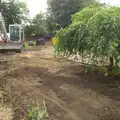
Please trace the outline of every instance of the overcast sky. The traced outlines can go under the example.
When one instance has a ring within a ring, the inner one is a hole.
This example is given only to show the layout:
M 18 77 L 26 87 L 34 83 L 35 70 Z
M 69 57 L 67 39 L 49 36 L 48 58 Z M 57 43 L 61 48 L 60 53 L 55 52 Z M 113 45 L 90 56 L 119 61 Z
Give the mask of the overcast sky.
M 33 17 L 34 16 L 41 11 L 45 12 L 47 7 L 47 0 L 23 0 L 21 1 L 26 1 L 29 9 L 30 11 L 30 15 Z M 99 0 L 106 3 L 109 3 L 111 5 L 120 5 L 120 0 Z
M 45 12 L 45 11 L 47 7 L 47 0 L 26 0 L 27 2 L 28 7 L 30 11 L 31 16 L 34 16 L 41 11 Z
M 106 3 L 109 3 L 111 5 L 120 5 L 120 0 L 99 0 Z

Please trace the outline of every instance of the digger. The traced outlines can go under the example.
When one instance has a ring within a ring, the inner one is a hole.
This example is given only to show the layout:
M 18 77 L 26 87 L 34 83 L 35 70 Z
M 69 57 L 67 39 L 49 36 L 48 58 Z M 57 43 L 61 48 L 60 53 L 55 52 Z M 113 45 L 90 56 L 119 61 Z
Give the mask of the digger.
M 7 32 L 4 19 L 1 13 L 0 14 L 0 51 L 5 51 L 3 50 L 10 51 L 23 52 L 25 48 L 24 41 L 24 27 L 23 25 L 15 24 L 9 25 L 9 34 L 8 36 Z

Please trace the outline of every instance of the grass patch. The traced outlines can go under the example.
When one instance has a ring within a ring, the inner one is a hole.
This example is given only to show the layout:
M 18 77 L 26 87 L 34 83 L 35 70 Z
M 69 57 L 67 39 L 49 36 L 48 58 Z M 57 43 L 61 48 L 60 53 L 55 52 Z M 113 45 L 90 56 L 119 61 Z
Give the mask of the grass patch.
M 24 44 L 25 44 L 25 48 L 27 49 L 31 49 L 36 47 L 36 41 L 33 41 L 33 44 L 35 45 L 31 46 L 27 45 L 30 43 L 26 41 Z
M 45 102 L 44 100 L 42 104 L 40 104 L 36 101 L 33 101 L 28 107 L 28 109 L 27 114 L 20 120 L 48 120 L 49 118 L 49 117 L 45 103 Z
M 101 74 L 103 74 L 107 72 L 108 71 L 107 67 L 102 67 L 91 65 L 86 65 L 85 68 L 85 74 L 93 73 L 91 74 L 93 74 L 97 72 Z
M 85 75 L 89 74 L 93 74 L 98 73 L 105 76 L 120 76 L 120 67 L 116 67 L 110 68 L 107 66 L 98 66 L 90 65 L 86 65 L 85 68 Z

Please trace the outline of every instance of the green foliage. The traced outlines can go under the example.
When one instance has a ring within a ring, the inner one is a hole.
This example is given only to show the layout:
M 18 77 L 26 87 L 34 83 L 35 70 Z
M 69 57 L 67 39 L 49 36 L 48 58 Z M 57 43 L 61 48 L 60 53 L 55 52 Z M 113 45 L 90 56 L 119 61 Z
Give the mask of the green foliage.
M 26 26 L 26 31 L 25 31 L 27 36 L 31 36 L 32 34 L 36 34 L 40 36 L 40 35 L 47 34 L 51 34 L 57 30 L 59 30 L 59 29 L 68 25 L 71 23 L 71 15 L 75 13 L 80 10 L 86 6 L 87 6 L 94 3 L 96 1 L 94 0 L 85 0 L 87 1 L 81 0 L 48 0 L 48 10 L 45 14 L 41 12 L 34 17 L 33 21 L 30 26 Z
M 28 30 L 27 33 L 28 31 L 30 36 L 30 32 L 35 34 L 39 36 L 50 33 L 52 30 L 53 32 L 52 24 L 51 26 L 50 19 L 48 21 L 48 19 L 45 14 L 46 13 L 41 12 L 35 16 L 32 21 L 31 25 Z
M 116 63 L 120 68 L 120 54 L 116 59 Z
M 26 4 L 23 2 L 17 2 L 14 0 L 9 0 L 6 2 L 2 2 L 0 5 L 0 13 L 1 11 L 3 15 L 6 23 L 7 31 L 8 29 L 10 24 L 15 24 L 15 23 L 19 24 L 24 21 L 27 21 L 27 18 L 26 18 L 28 11 Z
M 57 40 L 56 49 L 57 52 L 63 52 L 67 54 L 75 53 L 73 54 L 79 53 L 79 54 L 84 56 L 89 54 L 89 59 L 97 57 L 97 58 L 112 57 L 116 58 L 119 55 L 120 51 L 118 47 L 118 45 L 120 42 L 120 33 L 119 35 L 120 27 L 120 8 L 118 7 L 111 7 L 95 5 L 96 6 L 92 6 L 85 8 L 81 11 L 77 13 L 72 16 L 72 24 L 65 28 L 58 31 L 56 36 Z
M 25 36 L 33 36 L 35 33 L 35 27 L 32 25 L 27 25 L 25 28 Z
M 90 37 L 88 38 L 90 38 L 88 42 L 89 43 L 91 44 L 91 48 L 90 49 L 92 53 L 94 53 L 95 56 L 112 56 L 116 57 L 118 55 L 116 47 L 114 45 L 115 41 L 117 43 L 119 43 L 120 41 L 119 35 L 120 36 L 118 31 L 120 30 L 120 16 L 119 18 L 120 14 L 120 8 L 116 8 L 110 7 L 109 8 L 105 8 L 102 10 L 98 12 L 91 17 L 88 22 L 87 26 L 89 30 Z
M 40 12 L 41 13 L 37 14 L 33 20 L 33 22 L 36 34 L 39 35 L 43 35 L 45 32 L 46 31 L 45 26 L 45 18 L 44 13 Z
M 38 102 L 34 101 L 29 105 L 27 116 L 27 118 L 25 120 L 27 119 L 28 120 L 48 120 L 49 116 L 48 117 L 48 113 L 46 109 L 45 103 L 44 102 L 41 106 Z M 24 118 L 22 119 L 23 120 L 24 120 Z
M 108 75 L 119 76 L 120 74 L 120 67 L 114 67 L 111 72 L 108 72 Z
M 52 16 L 47 13 L 46 14 L 46 24 L 47 30 L 50 34 L 51 33 L 54 31 L 54 26 L 55 28 L 54 22 Z
M 86 44 L 84 41 L 83 43 L 85 35 L 87 34 L 87 30 L 85 28 L 85 24 L 84 26 L 83 22 L 77 22 L 77 23 L 70 25 L 68 28 L 62 29 L 58 32 L 56 38 L 57 36 L 57 40 L 56 49 L 58 52 L 65 52 L 66 54 L 69 53 L 74 53 L 74 55 L 77 51 L 82 52 L 81 46 L 82 47 L 84 47 L 84 44 Z M 81 39 L 82 41 L 79 40 Z
M 62 29 L 59 31 L 58 31 L 56 36 L 57 38 L 56 50 L 59 52 L 64 52 L 68 54 L 69 53 L 77 53 L 75 52 L 83 53 L 84 49 L 85 49 L 87 44 L 88 38 L 85 37 L 88 36 L 89 36 L 87 26 L 86 28 L 86 24 L 88 21 L 94 14 L 95 13 L 101 9 L 103 9 L 98 6 L 94 6 L 96 7 L 88 7 L 77 13 L 72 16 L 72 24 L 67 27 L 68 28 Z M 90 15 L 89 13 L 90 11 Z
M 85 23 L 88 22 L 89 19 L 97 12 L 102 9 L 103 9 L 99 4 L 95 4 L 97 5 L 87 7 L 81 11 L 76 13 L 77 14 L 72 15 L 72 21 L 73 23 L 81 21 L 84 21 Z
M 29 42 L 26 41 L 24 44 L 25 44 L 25 48 L 28 49 L 32 49 L 36 48 L 36 41 L 31 41 L 33 42 L 33 46 L 29 46 Z
M 110 71 L 108 67 L 104 67 L 98 66 L 100 67 L 91 65 L 86 65 L 85 68 L 85 75 L 92 74 L 93 75 L 98 73 L 105 76 L 119 76 L 120 74 L 120 67 L 113 67 Z
M 106 67 L 101 67 L 90 65 L 85 65 L 85 75 L 93 73 L 92 74 L 100 73 L 98 74 L 105 75 L 107 73 L 108 76 L 108 68 Z
M 48 2 L 48 12 L 53 19 L 54 23 L 58 23 L 59 24 L 63 27 L 65 27 L 71 23 L 71 15 L 72 15 L 80 10 L 81 10 L 85 7 L 87 6 L 95 3 L 95 0 L 47 0 Z

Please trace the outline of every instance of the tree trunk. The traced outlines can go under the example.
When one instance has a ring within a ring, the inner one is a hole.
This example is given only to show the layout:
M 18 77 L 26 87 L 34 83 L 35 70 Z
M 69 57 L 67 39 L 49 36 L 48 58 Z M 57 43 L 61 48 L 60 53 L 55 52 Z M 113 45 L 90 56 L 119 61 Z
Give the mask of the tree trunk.
M 114 63 L 114 61 L 113 57 L 110 57 L 109 60 L 110 63 L 110 67 L 113 67 Z

